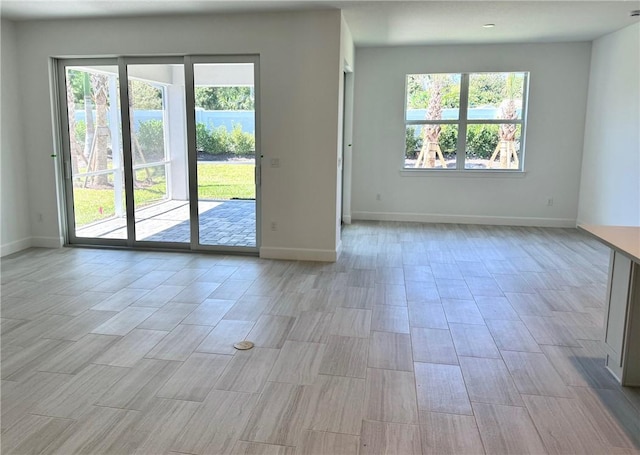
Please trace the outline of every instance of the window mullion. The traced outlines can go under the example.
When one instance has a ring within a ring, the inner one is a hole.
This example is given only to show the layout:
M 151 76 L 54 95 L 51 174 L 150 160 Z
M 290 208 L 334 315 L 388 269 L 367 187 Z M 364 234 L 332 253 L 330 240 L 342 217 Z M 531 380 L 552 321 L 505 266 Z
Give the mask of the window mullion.
M 463 73 L 461 75 L 460 98 L 459 123 L 458 132 L 458 138 L 456 152 L 456 169 L 461 170 L 465 170 L 466 144 L 466 135 L 468 119 L 467 120 L 468 112 L 469 78 L 469 74 Z

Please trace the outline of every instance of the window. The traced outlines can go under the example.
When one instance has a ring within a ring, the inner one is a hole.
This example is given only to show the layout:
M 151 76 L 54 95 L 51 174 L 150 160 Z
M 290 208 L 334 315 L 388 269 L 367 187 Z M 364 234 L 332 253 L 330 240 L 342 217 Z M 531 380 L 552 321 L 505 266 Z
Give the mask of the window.
M 528 73 L 524 72 L 496 73 L 408 74 L 406 82 L 405 136 L 405 150 L 404 169 L 483 170 L 522 171 L 523 164 L 525 120 Z

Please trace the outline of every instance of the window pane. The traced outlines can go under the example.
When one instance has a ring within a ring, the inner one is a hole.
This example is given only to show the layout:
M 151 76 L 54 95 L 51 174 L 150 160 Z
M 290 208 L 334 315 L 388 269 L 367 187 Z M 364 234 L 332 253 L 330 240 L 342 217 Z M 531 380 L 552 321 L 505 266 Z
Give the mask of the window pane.
M 406 127 L 405 168 L 447 168 L 456 169 L 456 151 L 458 135 L 458 125 L 442 124 L 440 125 L 410 125 Z
M 469 124 L 467 128 L 465 169 L 520 169 L 520 158 L 521 152 L 520 147 L 521 129 L 521 125 L 517 124 Z
M 460 74 L 411 74 L 407 76 L 406 96 L 407 100 L 406 120 L 457 120 L 459 117 L 460 95 Z
M 518 73 L 475 73 L 469 75 L 469 97 L 468 116 L 469 120 L 508 119 L 522 119 L 522 106 L 525 72 Z
M 71 168 L 73 183 L 73 207 L 75 218 L 75 236 L 80 237 L 116 238 L 123 239 L 127 238 L 125 214 L 123 169 L 122 165 L 121 128 L 118 91 L 118 67 L 109 65 L 86 67 L 66 67 L 66 79 Z
M 167 155 L 165 140 L 165 121 L 167 117 L 166 104 L 163 87 L 151 80 L 139 78 L 137 75 L 141 74 L 148 78 L 155 76 L 170 67 L 166 65 L 148 65 L 128 65 L 129 79 L 129 93 L 133 162 L 137 165 L 164 161 Z

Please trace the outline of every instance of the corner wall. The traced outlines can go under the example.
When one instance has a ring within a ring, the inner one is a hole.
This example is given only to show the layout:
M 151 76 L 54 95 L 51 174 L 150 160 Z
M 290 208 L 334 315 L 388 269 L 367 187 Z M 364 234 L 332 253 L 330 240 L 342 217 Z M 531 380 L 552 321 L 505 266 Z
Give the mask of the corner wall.
M 20 113 L 21 109 L 20 104 L 21 88 L 17 63 L 16 32 L 14 23 L 3 19 L 0 24 L 1 34 L 0 70 L 1 86 L 0 98 L 1 112 L 0 135 L 1 139 L 0 158 L 0 214 L 0 255 L 4 256 L 31 246 L 31 232 L 29 219 L 27 173 L 27 153 L 23 144 Z
M 640 226 L 640 24 L 635 24 L 600 38 L 593 42 L 583 156 L 578 219 L 579 223 L 594 224 Z
M 492 45 L 464 45 L 370 48 L 356 48 L 355 115 L 353 165 L 352 215 L 354 219 L 527 225 L 542 226 L 575 226 L 577 213 L 579 184 L 589 70 L 590 43 L 573 43 Z M 529 99 L 525 159 L 525 174 L 517 176 L 482 174 L 447 175 L 432 173 L 415 176 L 402 175 L 405 134 L 404 122 L 405 76 L 412 73 L 461 72 L 479 72 L 484 71 L 530 71 Z M 553 206 L 547 206 L 548 198 L 553 198 Z
M 22 123 L 39 134 L 26 134 L 24 143 L 28 156 L 28 182 L 31 219 L 37 219 L 42 214 L 42 222 L 32 224 L 34 244 L 53 246 L 61 242 L 59 202 L 56 196 L 56 170 L 51 159 L 53 136 L 49 97 L 49 57 L 80 56 L 219 54 L 260 54 L 262 169 L 262 230 L 261 256 L 292 259 L 336 260 L 336 172 L 337 160 L 339 84 L 337 76 L 340 66 L 340 10 L 259 14 L 236 14 L 211 16 L 35 21 L 22 22 L 17 26 L 20 55 L 18 66 L 21 82 L 30 89 L 22 94 Z M 279 167 L 269 167 L 272 158 L 279 159 Z M 277 223 L 277 231 L 270 230 L 271 222 Z

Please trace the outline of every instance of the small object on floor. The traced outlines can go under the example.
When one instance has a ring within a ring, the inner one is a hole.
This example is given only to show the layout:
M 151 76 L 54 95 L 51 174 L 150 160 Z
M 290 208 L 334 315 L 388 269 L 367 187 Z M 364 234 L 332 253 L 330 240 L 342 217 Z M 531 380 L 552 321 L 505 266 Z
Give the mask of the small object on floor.
M 246 350 L 250 349 L 254 347 L 254 343 L 250 341 L 244 340 L 246 341 L 241 341 L 237 343 L 234 344 L 234 348 L 238 349 L 239 350 Z

